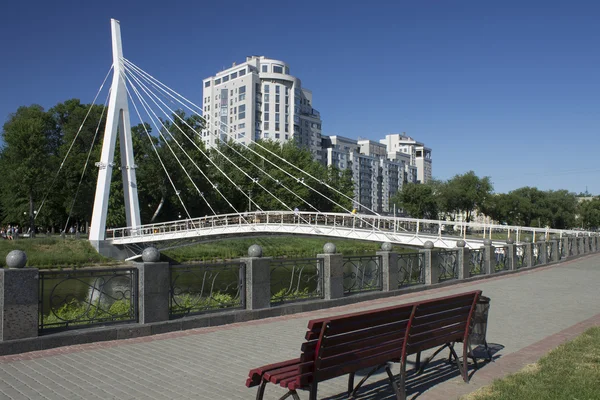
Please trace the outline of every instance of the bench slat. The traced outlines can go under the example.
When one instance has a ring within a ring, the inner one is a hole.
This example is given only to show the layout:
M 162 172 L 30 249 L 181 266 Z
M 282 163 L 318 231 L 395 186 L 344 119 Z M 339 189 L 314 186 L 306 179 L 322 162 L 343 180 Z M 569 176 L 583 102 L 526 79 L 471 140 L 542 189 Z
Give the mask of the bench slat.
M 402 337 L 394 340 L 391 340 L 382 344 L 357 350 L 351 351 L 344 353 L 338 353 L 333 356 L 321 358 L 319 368 L 324 369 L 337 366 L 342 366 L 346 364 L 352 364 L 361 363 L 369 357 L 387 354 L 390 360 L 394 358 L 399 359 L 401 355 L 404 338 Z M 363 366 L 361 368 L 372 366 L 370 363 L 365 361 Z
M 428 319 L 427 322 L 414 325 L 411 328 L 411 336 L 427 332 L 436 330 L 444 327 L 466 322 L 468 318 L 468 312 L 461 314 L 448 316 L 448 317 L 440 320 Z

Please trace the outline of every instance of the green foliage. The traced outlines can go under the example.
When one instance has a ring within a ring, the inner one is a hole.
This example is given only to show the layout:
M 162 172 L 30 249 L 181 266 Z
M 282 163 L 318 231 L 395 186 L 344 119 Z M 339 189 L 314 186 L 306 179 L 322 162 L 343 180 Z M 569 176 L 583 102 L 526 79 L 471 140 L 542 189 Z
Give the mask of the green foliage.
M 107 310 L 103 310 L 99 305 L 98 301 L 93 304 L 88 304 L 74 299 L 62 305 L 59 309 L 42 316 L 43 325 L 52 325 L 63 324 L 70 320 L 69 325 L 85 325 L 95 322 L 90 320 L 115 320 L 113 321 L 127 320 L 132 318 L 131 311 L 130 300 L 124 299 L 113 302 Z
M 464 213 L 467 222 L 471 222 L 472 214 L 475 210 L 482 209 L 486 201 L 490 196 L 493 191 L 493 186 L 489 177 L 479 178 L 472 170 L 464 174 L 455 176 L 442 185 L 440 187 L 439 197 L 441 210 L 448 213 Z
M 171 314 L 193 313 L 208 310 L 232 307 L 239 305 L 239 300 L 236 301 L 233 296 L 226 293 L 215 292 L 211 297 L 205 297 L 191 293 L 186 293 L 175 296 L 175 300 L 171 307 Z
M 531 365 L 524 370 L 495 382 L 489 387 L 483 388 L 467 397 L 471 400 L 543 400 L 566 399 L 600 399 L 600 327 L 594 327 L 589 329 L 573 341 L 564 344 L 553 350 L 545 356 L 536 364 Z
M 435 195 L 435 186 L 429 183 L 423 184 L 408 183 L 403 186 L 402 192 L 398 192 L 393 196 L 391 201 L 396 204 L 398 208 L 402 208 L 411 216 L 415 218 L 437 219 L 439 214 L 438 201 Z
M 598 229 L 600 226 L 600 198 L 593 198 L 595 199 L 582 201 L 578 204 L 577 211 L 579 218 L 579 225 L 586 229 Z

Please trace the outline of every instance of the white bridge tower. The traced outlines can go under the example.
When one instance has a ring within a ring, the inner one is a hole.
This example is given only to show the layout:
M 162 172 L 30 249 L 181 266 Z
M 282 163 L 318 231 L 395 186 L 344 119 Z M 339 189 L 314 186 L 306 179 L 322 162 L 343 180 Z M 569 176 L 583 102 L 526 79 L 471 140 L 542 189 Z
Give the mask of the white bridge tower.
M 113 76 L 100 162 L 96 163 L 99 169 L 92 217 L 89 240 L 94 247 L 101 253 L 107 253 L 101 250 L 102 243 L 105 239 L 107 212 L 112 174 L 114 166 L 120 167 L 122 172 L 125 202 L 126 220 L 128 227 L 135 228 L 141 225 L 135 169 L 134 157 L 132 143 L 130 118 L 126 88 L 125 84 L 120 25 L 119 21 L 111 19 L 113 63 Z M 114 160 L 117 132 L 119 136 L 121 160 L 119 164 L 115 164 Z

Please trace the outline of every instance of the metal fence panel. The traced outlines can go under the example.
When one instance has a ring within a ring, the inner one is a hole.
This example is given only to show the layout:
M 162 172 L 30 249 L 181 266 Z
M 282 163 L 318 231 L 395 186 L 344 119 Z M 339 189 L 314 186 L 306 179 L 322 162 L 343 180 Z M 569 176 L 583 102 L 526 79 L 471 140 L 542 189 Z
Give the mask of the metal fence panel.
M 484 268 L 484 259 L 485 251 L 484 247 L 479 249 L 471 249 L 469 252 L 469 276 L 473 276 L 480 275 L 485 273 Z
M 39 270 L 39 333 L 45 333 L 73 329 L 77 329 L 121 323 L 138 322 L 138 270 L 134 268 L 111 268 L 93 269 L 55 271 Z
M 383 279 L 381 270 L 382 260 L 381 256 L 373 255 L 375 256 L 362 256 L 344 257 L 343 262 L 343 272 L 344 294 L 346 295 L 359 292 L 382 290 L 383 286 Z
M 324 297 L 323 282 L 323 270 L 324 260 L 320 258 L 307 258 L 303 259 L 280 259 L 271 261 L 271 304 L 297 301 Z
M 440 273 L 439 276 L 439 281 L 443 281 L 453 279 L 458 279 L 458 250 L 443 250 L 435 253 L 432 260 L 437 260 L 437 265 L 432 265 L 432 268 L 439 268 Z
M 245 264 L 241 262 L 189 265 L 176 265 L 170 266 L 170 296 L 169 313 L 171 318 L 204 313 L 212 311 L 228 309 L 245 308 Z
M 420 253 L 402 253 L 398 255 L 397 263 L 398 275 L 398 288 L 421 284 L 425 284 L 424 263 L 424 254 Z

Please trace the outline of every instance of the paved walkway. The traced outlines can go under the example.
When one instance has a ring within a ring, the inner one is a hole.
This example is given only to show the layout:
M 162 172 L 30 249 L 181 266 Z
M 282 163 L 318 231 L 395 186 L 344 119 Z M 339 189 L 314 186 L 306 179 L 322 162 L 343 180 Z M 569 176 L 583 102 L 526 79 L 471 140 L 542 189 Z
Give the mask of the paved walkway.
M 409 397 L 423 399 L 448 399 L 457 398 L 537 360 L 549 350 L 574 337 L 589 326 L 600 325 L 600 255 L 593 255 L 557 265 L 500 277 L 391 298 L 372 301 L 337 308 L 218 327 L 206 328 L 133 339 L 73 346 L 36 352 L 0 357 L 0 399 L 249 399 L 255 397 L 255 389 L 247 389 L 244 384 L 249 368 L 297 356 L 304 335 L 307 322 L 311 318 L 363 310 L 477 289 L 492 298 L 487 340 L 504 346 L 496 355 L 495 361 L 474 372 L 470 384 L 463 384 L 456 370 L 441 360 L 432 364 L 431 372 L 409 379 Z M 360 394 L 362 399 L 393 399 L 383 374 L 370 378 Z M 338 378 L 319 385 L 319 395 L 328 399 L 342 399 L 346 384 L 346 378 Z M 264 398 L 276 399 L 284 392 L 272 384 Z M 299 393 L 305 399 L 307 393 Z

